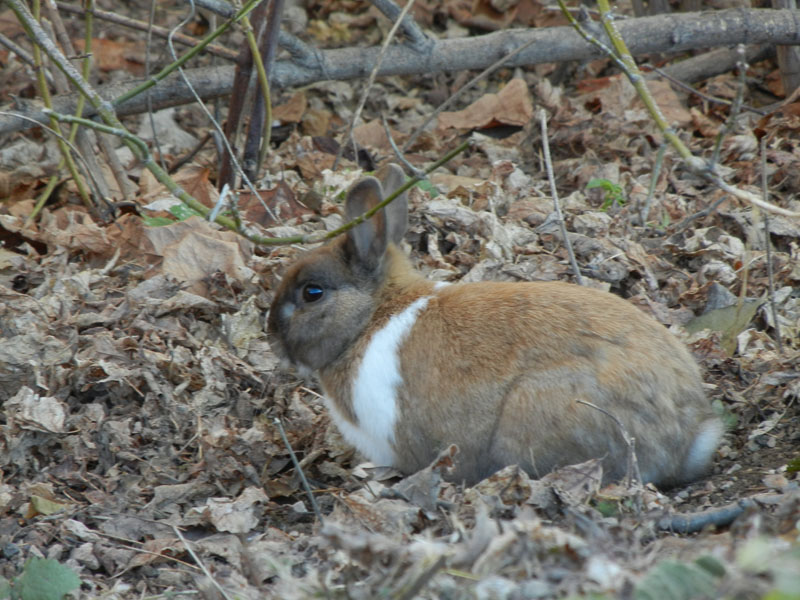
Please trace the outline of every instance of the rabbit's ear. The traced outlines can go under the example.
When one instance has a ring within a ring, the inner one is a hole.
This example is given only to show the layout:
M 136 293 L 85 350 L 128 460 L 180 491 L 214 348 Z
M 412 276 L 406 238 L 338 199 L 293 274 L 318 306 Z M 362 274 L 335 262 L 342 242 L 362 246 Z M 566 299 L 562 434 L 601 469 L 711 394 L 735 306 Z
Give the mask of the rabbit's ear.
M 399 245 L 406 232 L 408 221 L 408 206 L 407 191 L 395 199 L 384 209 L 386 213 L 386 223 L 388 238 L 392 243 Z M 404 171 L 396 164 L 388 163 L 375 174 L 381 180 L 384 199 L 405 183 Z
M 381 210 L 371 218 L 351 229 L 347 233 L 347 248 L 351 257 L 368 271 L 372 272 L 378 267 L 385 252 L 388 243 L 385 211 Z M 383 200 L 381 183 L 373 177 L 366 177 L 355 184 L 349 189 L 345 205 L 345 218 L 348 222 L 379 204 Z

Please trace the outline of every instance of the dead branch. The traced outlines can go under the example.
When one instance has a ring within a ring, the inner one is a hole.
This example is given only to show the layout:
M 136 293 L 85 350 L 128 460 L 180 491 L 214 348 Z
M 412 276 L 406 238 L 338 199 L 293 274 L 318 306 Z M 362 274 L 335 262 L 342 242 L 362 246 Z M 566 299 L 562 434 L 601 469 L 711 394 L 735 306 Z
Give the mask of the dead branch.
M 709 526 L 722 527 L 728 526 L 748 509 L 766 505 L 775 504 L 786 498 L 786 494 L 762 494 L 740 499 L 738 501 L 694 513 L 665 515 L 657 521 L 657 528 L 663 531 L 669 531 L 674 533 L 687 534 L 696 533 Z
M 426 74 L 484 68 L 523 45 L 536 41 L 508 62 L 509 67 L 555 62 L 593 59 L 601 55 L 599 51 L 580 37 L 571 27 L 508 30 L 475 37 L 434 41 L 422 53 L 407 45 L 394 45 L 388 48 L 378 76 Z M 673 14 L 620 21 L 618 27 L 633 55 L 674 52 L 738 44 L 800 44 L 800 11 L 762 9 L 738 10 Z M 368 76 L 377 58 L 380 47 L 316 51 L 301 60 L 278 60 L 273 71 L 273 88 L 280 89 L 306 85 L 321 81 L 354 79 Z M 206 100 L 230 93 L 233 77 L 233 66 L 185 70 L 196 92 Z M 178 75 L 167 78 L 151 90 L 152 107 L 157 109 L 193 102 L 194 96 Z M 117 107 L 118 115 L 138 114 L 148 109 L 143 95 Z M 142 83 L 138 81 L 122 84 L 113 84 L 99 90 L 104 98 L 112 99 Z M 30 127 L 26 121 L 7 116 L 0 118 L 0 135 Z M 73 113 L 77 97 L 72 95 L 53 98 L 54 110 L 60 113 Z M 14 108 L 37 122 L 45 123 L 46 117 L 39 106 L 22 105 Z

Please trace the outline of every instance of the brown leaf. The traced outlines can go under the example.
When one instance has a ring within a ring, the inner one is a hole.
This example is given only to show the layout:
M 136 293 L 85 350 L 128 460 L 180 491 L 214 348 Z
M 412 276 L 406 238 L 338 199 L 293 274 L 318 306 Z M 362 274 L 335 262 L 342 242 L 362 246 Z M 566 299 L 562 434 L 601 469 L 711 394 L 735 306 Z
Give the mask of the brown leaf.
M 283 123 L 299 123 L 305 114 L 308 104 L 305 93 L 301 92 L 296 92 L 290 97 L 288 101 L 273 108 L 272 114 L 272 118 Z
M 97 67 L 103 71 L 109 71 L 124 70 L 140 77 L 144 72 L 144 56 L 145 46 L 143 41 L 114 40 L 106 38 L 92 38 L 92 56 Z M 73 41 L 76 51 L 85 52 L 85 41 L 81 38 Z
M 477 129 L 488 128 L 500 125 L 507 125 L 522 126 L 529 122 L 533 115 L 533 107 L 531 95 L 526 83 L 521 79 L 513 79 L 497 94 L 486 94 L 464 110 L 453 112 L 442 112 L 438 118 L 440 129 L 454 128 L 467 129 Z

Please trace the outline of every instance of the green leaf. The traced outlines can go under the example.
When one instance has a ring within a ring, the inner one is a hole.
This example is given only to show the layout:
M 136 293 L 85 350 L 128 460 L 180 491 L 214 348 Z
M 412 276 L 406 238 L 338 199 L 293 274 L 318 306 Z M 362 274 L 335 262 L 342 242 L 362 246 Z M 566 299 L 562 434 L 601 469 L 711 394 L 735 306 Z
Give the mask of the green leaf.
M 43 515 L 51 515 L 63 511 L 67 508 L 66 504 L 56 502 L 40 496 L 32 495 L 30 498 L 31 508 L 33 508 L 36 513 Z
M 586 189 L 603 188 L 607 192 L 620 192 L 622 188 L 609 180 L 600 178 L 593 178 L 586 184 Z
M 596 502 L 594 508 L 600 512 L 603 517 L 611 517 L 619 515 L 619 506 L 618 502 L 606 500 L 601 500 Z
M 5 600 L 11 597 L 12 591 L 11 584 L 4 578 L 0 577 L 0 600 Z
M 68 593 L 78 588 L 82 581 L 72 570 L 55 560 L 49 559 L 31 558 L 26 563 L 22 575 L 16 580 L 15 589 L 22 600 L 60 600 Z
M 708 572 L 715 577 L 722 577 L 726 574 L 726 570 L 723 564 L 715 558 L 711 556 L 703 556 L 695 560 L 695 564 Z
M 695 565 L 672 561 L 663 561 L 650 570 L 644 579 L 638 583 L 634 591 L 634 599 L 639 600 L 692 600 L 715 597 L 716 583 L 716 577 L 705 568 Z
M 417 183 L 415 187 L 418 187 L 420 190 L 428 192 L 431 198 L 438 197 L 439 193 L 435 186 L 427 179 L 423 179 Z
M 187 219 L 192 216 L 198 216 L 204 219 L 203 215 L 193 209 L 187 205 L 182 203 L 178 203 L 180 204 L 175 204 L 169 208 L 169 212 L 182 221 Z
M 695 333 L 707 329 L 722 333 L 721 346 L 731 355 L 735 352 L 737 343 L 737 336 L 745 330 L 754 317 L 758 308 L 766 301 L 762 299 L 748 300 L 734 305 L 713 310 L 691 320 L 684 328 L 690 333 Z
M 594 178 L 589 181 L 586 186 L 586 189 L 602 188 L 605 192 L 604 197 L 604 201 L 600 209 L 602 210 L 606 210 L 614 204 L 623 205 L 625 204 L 625 200 L 622 187 L 606 179 Z
M 174 224 L 176 220 L 165 217 L 144 217 L 143 220 L 144 224 L 149 227 L 157 227 L 169 225 Z

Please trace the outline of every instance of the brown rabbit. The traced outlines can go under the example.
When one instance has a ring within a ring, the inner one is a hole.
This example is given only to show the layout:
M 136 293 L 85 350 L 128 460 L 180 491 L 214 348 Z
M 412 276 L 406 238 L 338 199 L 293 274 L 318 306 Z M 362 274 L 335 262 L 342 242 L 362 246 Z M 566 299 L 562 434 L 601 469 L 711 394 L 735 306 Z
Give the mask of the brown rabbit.
M 593 458 L 602 458 L 607 482 L 625 475 L 628 450 L 617 424 L 605 413 L 576 401 L 584 400 L 616 416 L 634 438 L 642 479 L 664 487 L 696 479 L 705 472 L 723 429 L 705 399 L 699 370 L 689 352 L 664 327 L 616 295 L 565 283 L 503 283 L 435 284 L 414 271 L 399 246 L 407 225 L 407 200 L 403 196 L 345 235 L 311 252 L 291 267 L 276 292 L 267 323 L 270 342 L 277 355 L 292 362 L 302 373 L 315 373 L 321 382 L 331 415 L 344 437 L 373 462 L 410 473 L 428 465 L 444 447 L 454 442 L 460 449 L 453 479 L 471 484 L 514 462 L 536 477 L 555 468 Z M 404 182 L 403 170 L 392 164 L 378 172 L 381 180 L 364 177 L 349 190 L 344 211 L 348 220 L 370 209 Z

